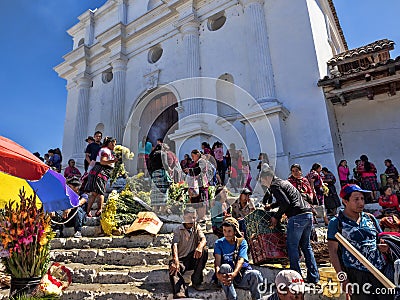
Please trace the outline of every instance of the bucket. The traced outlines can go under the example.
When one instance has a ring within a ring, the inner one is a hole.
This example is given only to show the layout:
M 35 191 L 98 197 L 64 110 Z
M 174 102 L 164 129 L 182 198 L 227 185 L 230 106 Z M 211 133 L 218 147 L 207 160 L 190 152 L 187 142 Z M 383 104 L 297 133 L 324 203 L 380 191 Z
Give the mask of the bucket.
M 15 278 L 11 278 L 10 294 L 9 294 L 11 299 L 18 296 L 27 295 L 31 294 L 37 287 L 40 283 L 41 279 L 41 277 L 26 278 Z

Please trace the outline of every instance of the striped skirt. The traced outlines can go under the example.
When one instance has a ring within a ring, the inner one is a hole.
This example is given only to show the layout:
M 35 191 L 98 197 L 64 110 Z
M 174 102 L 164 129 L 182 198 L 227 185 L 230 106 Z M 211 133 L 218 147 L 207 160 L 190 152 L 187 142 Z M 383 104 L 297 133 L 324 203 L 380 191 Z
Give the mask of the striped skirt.
M 172 182 L 171 181 L 170 177 L 169 177 L 164 169 L 159 169 L 154 171 L 151 175 L 152 179 L 151 200 L 151 205 L 154 206 L 165 206 L 167 202 L 168 196 L 168 189 Z
M 90 170 L 85 188 L 86 193 L 87 192 L 94 192 L 101 195 L 104 195 L 106 191 L 106 185 L 109 178 L 113 169 L 113 168 L 96 163 L 94 167 Z

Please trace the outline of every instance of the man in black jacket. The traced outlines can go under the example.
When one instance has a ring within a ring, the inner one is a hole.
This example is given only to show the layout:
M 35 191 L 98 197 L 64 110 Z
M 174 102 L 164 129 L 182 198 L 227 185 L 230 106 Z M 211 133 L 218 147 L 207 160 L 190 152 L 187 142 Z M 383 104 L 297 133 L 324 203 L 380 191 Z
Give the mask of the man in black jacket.
M 271 219 L 271 226 L 275 227 L 284 213 L 288 217 L 287 236 L 287 249 L 290 262 L 290 269 L 294 270 L 301 274 L 299 259 L 299 246 L 304 255 L 307 268 L 307 281 L 310 283 L 317 283 L 319 280 L 319 274 L 310 241 L 311 232 L 313 217 L 311 207 L 302 197 L 300 193 L 289 181 L 281 179 L 275 176 L 273 171 L 268 165 L 264 164 L 261 169 L 260 176 L 261 185 L 267 186 L 277 202 L 266 206 L 267 209 L 279 207 L 278 210 Z

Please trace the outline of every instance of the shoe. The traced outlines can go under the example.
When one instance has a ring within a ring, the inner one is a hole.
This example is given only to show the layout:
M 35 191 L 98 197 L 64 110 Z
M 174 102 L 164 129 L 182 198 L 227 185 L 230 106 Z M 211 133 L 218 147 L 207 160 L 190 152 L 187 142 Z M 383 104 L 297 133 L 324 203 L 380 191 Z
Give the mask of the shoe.
M 180 292 L 178 293 L 173 295 L 173 299 L 179 299 L 186 298 L 186 297 L 185 293 Z
M 208 289 L 208 287 L 204 284 L 192 284 L 192 286 L 195 290 L 200 291 L 204 291 Z
M 98 210 L 95 214 L 95 217 L 100 217 L 100 216 L 102 212 L 101 210 L 99 212 Z
M 89 213 L 88 211 L 87 216 L 87 217 L 92 218 L 93 216 L 90 211 Z
M 81 238 L 82 236 L 82 235 L 81 231 L 76 231 L 74 235 L 74 238 Z

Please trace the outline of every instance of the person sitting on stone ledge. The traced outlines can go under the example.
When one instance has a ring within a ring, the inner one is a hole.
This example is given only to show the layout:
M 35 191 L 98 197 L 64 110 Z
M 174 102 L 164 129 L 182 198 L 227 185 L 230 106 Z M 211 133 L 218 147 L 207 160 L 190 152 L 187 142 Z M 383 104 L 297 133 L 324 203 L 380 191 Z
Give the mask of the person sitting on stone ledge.
M 261 294 L 261 286 L 263 282 L 263 277 L 260 271 L 252 269 L 249 263 L 247 254 L 248 250 L 248 245 L 239 230 L 239 225 L 237 220 L 232 217 L 227 217 L 222 224 L 224 237 L 216 241 L 214 249 L 215 263 L 215 273 L 218 280 L 222 285 L 222 287 L 228 300 L 237 300 L 238 298 L 235 287 L 247 290 L 250 290 L 252 298 L 256 300 L 262 299 Z
M 249 189 L 245 188 L 241 190 L 239 198 L 234 202 L 228 210 L 228 213 L 232 215 L 231 216 L 237 220 L 238 220 L 240 231 L 244 233 L 245 238 L 247 238 L 246 235 L 246 224 L 244 218 L 255 210 L 255 206 L 254 201 L 249 197 L 252 193 Z
M 63 232 L 63 227 L 74 227 L 75 232 L 74 235 L 75 238 L 81 238 L 82 236 L 81 231 L 86 219 L 86 207 L 88 198 L 88 194 L 82 194 L 79 199 L 79 205 L 76 207 L 62 211 L 59 211 L 52 213 L 52 217 L 53 221 L 56 220 L 56 221 L 52 223 L 56 224 L 55 229 L 57 237 L 64 237 Z M 79 179 L 75 177 L 72 177 L 66 182 L 71 189 L 78 194 L 81 186 L 81 183 Z
M 183 275 L 187 270 L 194 270 L 194 271 L 191 277 L 193 287 L 197 290 L 205 290 L 203 283 L 203 271 L 207 262 L 208 256 L 208 250 L 206 246 L 206 240 L 205 235 L 196 221 L 196 210 L 189 206 L 184 212 L 183 223 L 174 230 L 172 245 L 172 259 L 169 263 L 169 268 L 170 280 L 172 287 L 174 298 L 175 299 L 188 297 L 188 292 Z

